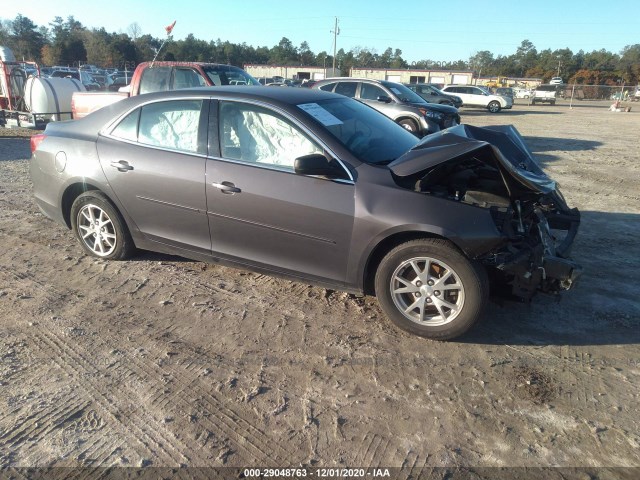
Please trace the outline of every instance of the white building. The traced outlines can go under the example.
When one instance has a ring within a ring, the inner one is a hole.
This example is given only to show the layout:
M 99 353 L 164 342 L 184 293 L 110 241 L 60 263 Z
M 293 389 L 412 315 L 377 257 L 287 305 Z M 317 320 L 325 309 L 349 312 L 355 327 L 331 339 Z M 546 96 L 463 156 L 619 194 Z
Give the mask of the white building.
M 286 65 L 266 65 L 244 64 L 244 70 L 255 78 L 272 78 L 278 76 L 287 79 L 300 79 L 321 80 L 330 77 L 340 75 L 340 71 L 336 68 L 335 73 L 331 68 L 327 68 L 312 66 Z
M 351 77 L 393 81 L 400 83 L 430 83 L 443 85 L 452 84 L 465 85 L 473 83 L 473 71 L 467 71 L 440 70 L 420 69 L 391 69 L 369 68 L 353 67 L 351 70 Z

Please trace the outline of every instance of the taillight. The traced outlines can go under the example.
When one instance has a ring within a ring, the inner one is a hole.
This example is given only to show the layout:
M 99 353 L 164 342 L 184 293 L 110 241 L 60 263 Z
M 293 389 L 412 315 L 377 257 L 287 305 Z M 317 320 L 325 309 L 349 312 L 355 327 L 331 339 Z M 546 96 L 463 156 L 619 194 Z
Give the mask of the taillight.
M 31 153 L 33 154 L 37 149 L 42 142 L 46 137 L 46 135 L 44 134 L 37 134 L 30 137 L 30 143 Z

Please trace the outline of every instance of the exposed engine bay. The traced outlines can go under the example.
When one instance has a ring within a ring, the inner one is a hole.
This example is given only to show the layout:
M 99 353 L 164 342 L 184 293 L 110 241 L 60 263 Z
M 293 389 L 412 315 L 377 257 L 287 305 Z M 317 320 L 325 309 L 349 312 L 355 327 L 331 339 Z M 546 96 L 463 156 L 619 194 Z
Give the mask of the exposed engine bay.
M 409 153 L 390 164 L 396 183 L 408 189 L 478 208 L 489 210 L 502 240 L 498 247 L 475 258 L 488 268 L 495 294 L 529 300 L 538 290 L 554 294 L 570 288 L 581 272 L 581 267 L 568 258 L 580 221 L 579 210 L 569 208 L 554 182 L 540 169 L 519 133 L 512 126 L 479 128 L 461 125 L 427 137 Z

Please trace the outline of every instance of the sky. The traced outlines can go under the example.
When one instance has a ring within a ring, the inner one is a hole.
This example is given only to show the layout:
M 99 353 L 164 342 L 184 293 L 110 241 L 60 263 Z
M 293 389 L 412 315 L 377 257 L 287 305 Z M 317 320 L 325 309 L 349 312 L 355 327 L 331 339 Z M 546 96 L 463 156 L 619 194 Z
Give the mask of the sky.
M 350 50 L 355 47 L 372 49 L 381 54 L 389 47 L 402 50 L 402 57 L 409 63 L 425 59 L 445 62 L 468 59 L 478 51 L 489 50 L 496 56 L 513 54 L 524 39 L 530 40 L 538 50 L 569 48 L 575 53 L 581 49 L 587 52 L 604 49 L 618 54 L 626 45 L 640 43 L 640 14 L 636 0 L 613 0 L 598 2 L 588 0 L 520 1 L 454 0 L 399 2 L 376 0 L 231 0 L 110 0 L 103 2 L 80 0 L 0 0 L 0 18 L 12 20 L 20 13 L 40 26 L 47 25 L 57 16 L 66 18 L 71 14 L 87 28 L 103 27 L 109 32 L 128 32 L 128 27 L 134 22 L 139 25 L 142 33 L 161 38 L 165 36 L 164 27 L 175 20 L 174 39 L 181 39 L 192 33 L 196 38 L 207 41 L 220 39 L 234 43 L 272 47 L 285 36 L 297 47 L 305 40 L 315 54 L 325 50 L 332 55 L 335 19 L 339 22 L 338 49 Z

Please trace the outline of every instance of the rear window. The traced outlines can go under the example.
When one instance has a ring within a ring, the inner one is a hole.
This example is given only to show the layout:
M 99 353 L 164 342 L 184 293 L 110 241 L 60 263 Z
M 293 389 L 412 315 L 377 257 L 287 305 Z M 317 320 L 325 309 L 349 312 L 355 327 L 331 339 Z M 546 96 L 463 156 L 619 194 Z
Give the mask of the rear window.
M 203 68 L 211 83 L 216 86 L 225 85 L 262 85 L 259 81 L 240 68 L 228 65 L 205 65 Z
M 163 91 L 169 90 L 169 81 L 171 73 L 171 67 L 158 67 L 150 68 L 144 68 L 140 84 L 140 94 Z
M 541 91 L 554 91 L 554 93 L 557 89 L 557 85 L 538 85 L 540 86 L 536 87 L 536 90 Z

